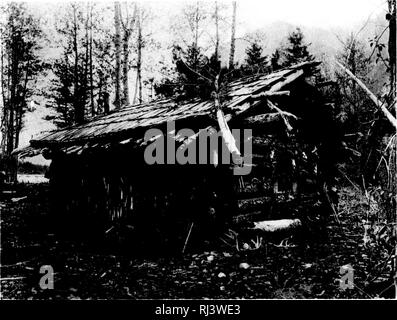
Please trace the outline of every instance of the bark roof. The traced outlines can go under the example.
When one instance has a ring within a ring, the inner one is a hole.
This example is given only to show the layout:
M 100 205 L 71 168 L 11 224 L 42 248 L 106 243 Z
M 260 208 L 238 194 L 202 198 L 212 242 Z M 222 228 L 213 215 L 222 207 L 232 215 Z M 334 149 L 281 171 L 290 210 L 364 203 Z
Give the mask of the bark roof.
M 197 119 L 203 118 L 203 123 L 208 125 L 214 110 L 214 100 L 203 101 L 198 99 L 178 103 L 171 99 L 167 99 L 129 106 L 114 110 L 106 115 L 101 115 L 84 124 L 72 126 L 64 129 L 48 132 L 30 141 L 30 146 L 14 150 L 14 154 L 19 154 L 20 157 L 31 156 L 41 152 L 45 148 L 56 147 L 68 153 L 80 152 L 84 149 L 99 146 L 103 147 L 116 142 L 123 144 L 131 141 L 142 142 L 135 134 L 138 129 L 147 129 L 156 127 L 170 121 Z M 262 93 L 270 93 L 282 90 L 285 85 L 293 82 L 302 77 L 310 76 L 319 62 L 306 62 L 279 70 L 271 74 L 248 77 L 243 78 L 230 83 L 222 105 L 222 109 L 225 115 L 229 120 L 238 115 L 242 114 L 260 102 L 263 98 L 254 99 L 250 97 Z M 204 119 L 208 120 L 206 124 Z

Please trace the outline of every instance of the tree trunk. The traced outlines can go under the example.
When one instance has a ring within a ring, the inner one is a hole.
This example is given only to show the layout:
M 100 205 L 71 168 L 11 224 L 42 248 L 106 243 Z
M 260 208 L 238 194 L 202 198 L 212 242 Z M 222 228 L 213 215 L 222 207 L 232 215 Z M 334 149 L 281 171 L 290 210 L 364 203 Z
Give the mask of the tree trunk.
M 91 3 L 90 8 L 90 50 L 89 54 L 90 58 L 90 71 L 89 69 L 90 75 L 90 90 L 91 110 L 91 116 L 94 117 L 96 112 L 95 110 L 94 99 L 94 94 L 93 75 L 93 55 L 92 51 L 93 47 L 93 34 L 92 30 L 93 26 L 92 17 L 92 12 L 93 8 Z
M 200 4 L 197 0 L 196 6 L 195 19 L 195 26 L 194 45 L 194 63 L 193 68 L 195 72 L 197 72 L 198 66 L 198 45 L 199 31 L 200 13 Z
M 89 29 L 89 16 L 88 3 L 87 6 L 86 19 L 84 24 L 85 30 L 85 44 L 84 42 L 85 48 L 84 70 L 84 82 L 81 86 L 83 90 L 81 108 L 83 108 L 83 112 L 85 115 L 85 107 L 88 99 L 89 91 L 89 83 L 90 55 L 89 57 L 90 52 Z
M 76 7 L 73 5 L 73 42 L 74 64 L 74 96 L 73 101 L 75 121 L 77 123 L 82 123 L 84 120 L 84 112 L 80 112 L 82 111 L 81 105 L 79 101 L 79 85 L 78 64 L 79 64 L 78 51 L 77 36 L 78 38 L 77 29 L 77 15 L 76 11 L 77 11 Z
M 129 67 L 128 69 L 129 55 L 129 45 L 130 31 L 126 29 L 124 30 L 123 43 L 123 105 L 129 105 L 129 92 L 128 75 Z
M 217 63 L 219 60 L 219 21 L 218 4 L 216 0 L 215 2 L 215 21 L 216 33 L 215 50 L 215 56 Z
M 389 31 L 388 54 L 389 52 L 390 91 L 390 104 L 395 102 L 396 96 L 396 88 L 397 90 L 396 81 L 396 0 L 388 0 L 388 5 Z M 395 137 L 394 142 L 395 142 L 394 149 L 395 154 L 394 157 L 394 165 L 393 180 L 392 186 L 394 186 L 391 191 L 395 193 L 396 192 L 395 187 L 397 180 L 397 140 Z M 394 272 L 395 297 L 397 300 L 397 243 L 395 247 Z M 395 220 L 395 233 L 397 236 L 397 198 L 394 204 L 395 206 L 394 211 L 396 215 Z M 396 119 L 397 117 L 397 103 L 395 103 L 395 114 Z
M 123 105 L 130 105 L 129 94 L 129 75 L 128 77 L 129 69 L 129 43 L 135 18 L 136 12 L 136 6 L 133 17 L 130 20 L 128 13 L 128 8 L 126 8 L 126 17 L 125 24 L 122 19 L 121 23 L 123 27 Z
M 233 11 L 232 24 L 231 43 L 230 47 L 229 64 L 229 68 L 230 70 L 234 69 L 234 63 L 235 45 L 235 38 L 236 20 L 236 1 L 233 1 Z
M 6 154 L 6 138 L 8 118 L 8 106 L 7 108 L 8 103 L 6 97 L 5 89 L 4 83 L 5 85 L 4 74 L 4 56 L 3 43 L 1 43 L 1 75 L 1 83 L 2 93 L 3 111 L 1 121 L 1 150 L 2 154 Z
M 120 108 L 121 104 L 120 97 L 120 86 L 121 64 L 121 58 L 120 37 L 120 4 L 117 0 L 117 2 L 115 2 L 115 56 L 116 54 L 115 61 L 115 96 L 115 106 L 116 108 Z
M 396 0 L 388 0 L 389 12 L 389 40 L 388 47 L 390 66 L 390 103 L 392 103 L 396 97 Z
M 138 36 L 137 43 L 138 41 L 137 64 L 137 86 L 136 91 L 137 93 L 138 91 L 138 99 L 139 103 L 142 103 L 142 77 L 141 73 L 142 65 L 142 29 L 141 12 L 139 12 L 138 15 L 137 25 L 138 29 Z M 135 98 L 134 99 L 134 104 L 135 102 Z M 135 96 L 137 95 L 136 94 L 135 92 Z
M 381 110 L 388 119 L 393 126 L 397 129 L 397 119 L 392 115 L 381 101 L 379 101 L 377 97 L 366 87 L 364 83 L 360 80 L 346 68 L 343 65 L 336 61 L 336 64 L 340 66 L 360 87 L 366 92 L 369 97 Z

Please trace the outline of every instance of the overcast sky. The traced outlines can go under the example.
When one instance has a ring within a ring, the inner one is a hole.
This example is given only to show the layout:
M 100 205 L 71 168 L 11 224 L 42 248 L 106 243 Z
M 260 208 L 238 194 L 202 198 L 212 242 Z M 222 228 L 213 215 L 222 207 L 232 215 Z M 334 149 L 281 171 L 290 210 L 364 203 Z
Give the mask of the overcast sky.
M 374 16 L 387 8 L 386 0 L 274 0 L 267 0 L 258 1 L 250 0 L 238 1 L 238 13 L 240 22 L 246 23 L 250 28 L 254 28 L 262 26 L 267 23 L 277 21 L 285 21 L 294 24 L 327 28 L 332 27 L 345 27 L 350 28 L 367 19 L 372 12 Z
M 243 24 L 248 29 L 255 29 L 276 21 L 284 21 L 292 24 L 322 27 L 326 28 L 331 27 L 338 27 L 351 28 L 369 17 L 372 13 L 374 16 L 387 9 L 387 0 L 239 0 L 237 14 L 239 23 Z M 179 4 L 189 2 L 187 1 L 163 1 L 141 0 L 140 2 L 150 2 L 154 7 L 158 6 L 160 10 L 166 8 L 165 12 L 170 11 Z M 43 2 L 43 0 L 24 0 L 27 2 Z M 65 0 L 52 0 L 51 2 L 65 3 Z M 102 0 L 99 2 L 104 2 L 113 3 L 113 0 Z M 218 1 L 221 2 L 232 2 L 230 1 Z M 196 1 L 189 0 L 191 3 Z

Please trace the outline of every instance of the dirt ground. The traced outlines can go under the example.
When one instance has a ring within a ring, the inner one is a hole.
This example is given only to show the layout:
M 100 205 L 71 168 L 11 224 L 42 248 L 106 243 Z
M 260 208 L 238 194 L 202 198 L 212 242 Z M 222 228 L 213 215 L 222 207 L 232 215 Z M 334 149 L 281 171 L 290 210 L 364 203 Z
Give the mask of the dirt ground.
M 132 252 L 122 252 L 110 249 L 102 250 L 99 245 L 57 237 L 48 226 L 49 215 L 48 184 L 34 185 L 21 185 L 3 194 L 0 200 L 1 218 L 1 298 L 6 299 L 78 299 L 209 298 L 213 299 L 232 298 L 277 298 L 281 299 L 298 298 L 326 299 L 333 298 L 392 298 L 394 293 L 393 283 L 390 277 L 390 250 L 369 240 L 364 246 L 363 235 L 363 221 L 367 212 L 365 198 L 353 189 L 348 187 L 340 189 L 339 224 L 334 216 L 330 216 L 326 229 L 326 236 L 318 238 L 314 235 L 302 242 L 291 237 L 284 241 L 256 241 L 236 246 L 215 246 L 206 250 L 189 250 L 184 254 L 167 255 L 153 254 L 149 256 L 136 255 Z M 54 270 L 54 289 L 42 290 L 39 285 L 42 265 L 51 265 Z M 354 269 L 353 288 L 342 290 L 340 286 L 340 267 L 348 264 Z

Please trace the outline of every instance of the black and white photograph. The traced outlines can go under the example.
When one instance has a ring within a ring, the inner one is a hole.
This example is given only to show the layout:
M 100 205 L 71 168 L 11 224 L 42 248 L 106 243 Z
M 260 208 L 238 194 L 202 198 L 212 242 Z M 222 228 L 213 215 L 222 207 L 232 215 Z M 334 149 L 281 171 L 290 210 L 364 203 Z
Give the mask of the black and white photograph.
M 91 300 L 122 301 L 150 300 L 149 313 L 156 319 L 166 315 L 181 319 L 194 315 L 200 318 L 243 315 L 242 300 L 397 300 L 397 134 L 396 59 L 396 0 L 351 0 L 129 1 L 7 1 L 0 2 L 0 301 L 49 301 Z M 207 301 L 199 305 L 189 305 L 189 301 Z

